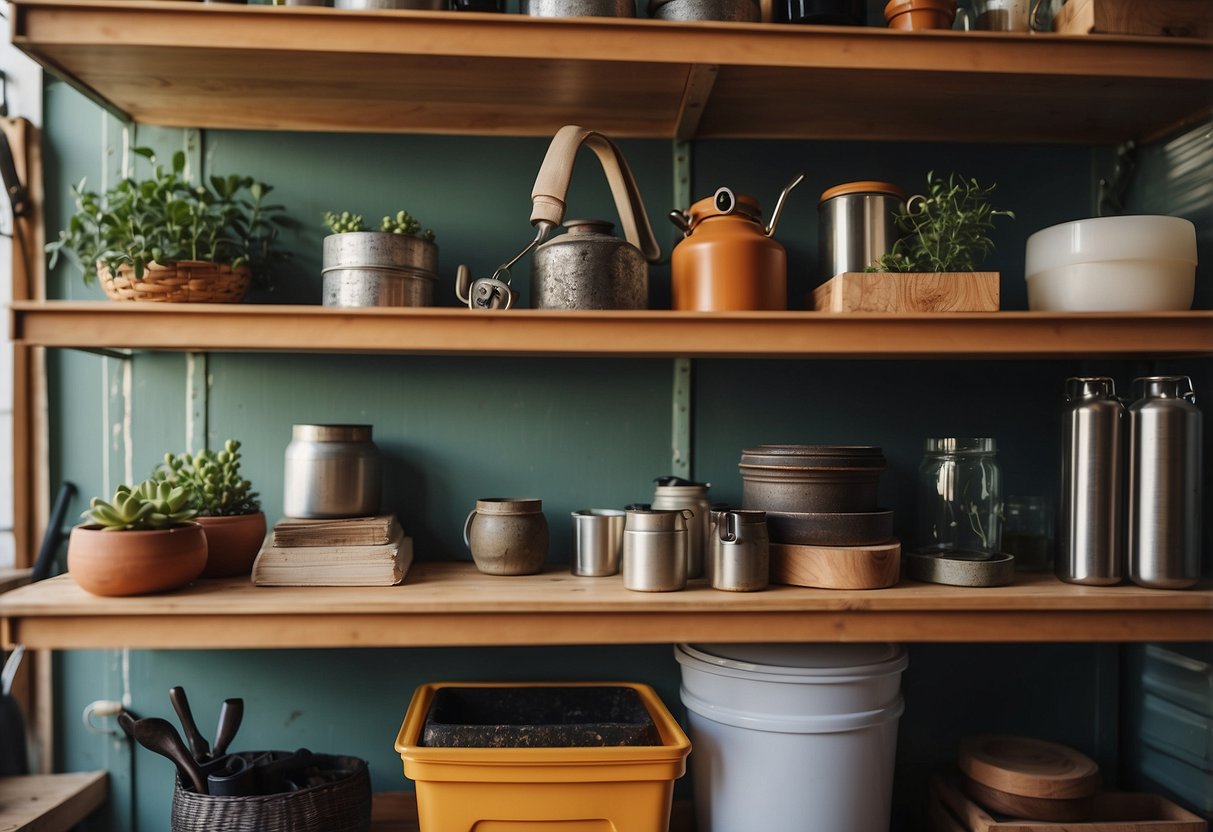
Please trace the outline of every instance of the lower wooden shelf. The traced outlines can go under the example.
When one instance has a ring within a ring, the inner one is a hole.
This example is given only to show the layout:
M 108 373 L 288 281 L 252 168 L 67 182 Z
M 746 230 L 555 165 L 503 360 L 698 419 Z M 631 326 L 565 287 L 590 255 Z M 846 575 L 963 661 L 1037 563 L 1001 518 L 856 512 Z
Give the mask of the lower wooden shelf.
M 679 593 L 638 593 L 624 589 L 620 578 L 580 578 L 557 566 L 535 576 L 505 578 L 482 575 L 468 562 L 416 563 L 403 585 L 394 587 L 256 588 L 246 579 L 200 580 L 186 589 L 167 594 L 129 598 L 102 598 L 87 594 L 66 574 L 0 596 L 3 644 L 52 649 L 129 648 L 145 649 L 272 648 L 668 643 L 685 641 L 1120 642 L 1213 640 L 1213 589 L 1207 587 L 1184 591 L 1149 590 L 1130 585 L 1103 588 L 1068 585 L 1050 576 L 1020 576 L 1012 586 L 986 589 L 959 588 L 904 581 L 888 590 L 844 591 L 778 586 L 754 594 L 714 591 L 701 578 Z
M 79 773 L 0 777 L 0 830 L 7 832 L 65 832 L 72 829 L 105 802 L 108 790 L 108 773 L 100 771 Z

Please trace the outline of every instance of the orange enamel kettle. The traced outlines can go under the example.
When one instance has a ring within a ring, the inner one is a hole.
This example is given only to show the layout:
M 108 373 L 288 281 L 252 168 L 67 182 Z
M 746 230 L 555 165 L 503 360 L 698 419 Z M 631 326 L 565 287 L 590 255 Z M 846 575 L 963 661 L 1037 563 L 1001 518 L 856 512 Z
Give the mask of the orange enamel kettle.
M 725 187 L 717 189 L 713 196 L 697 201 L 686 211 L 675 210 L 669 215 L 672 222 L 684 232 L 684 238 L 675 245 L 672 255 L 672 293 L 674 310 L 686 311 L 787 310 L 787 274 L 785 249 L 773 237 L 786 197 L 805 177 L 801 172 L 780 192 L 769 225 L 762 225 L 760 205 L 753 197 L 737 194 Z

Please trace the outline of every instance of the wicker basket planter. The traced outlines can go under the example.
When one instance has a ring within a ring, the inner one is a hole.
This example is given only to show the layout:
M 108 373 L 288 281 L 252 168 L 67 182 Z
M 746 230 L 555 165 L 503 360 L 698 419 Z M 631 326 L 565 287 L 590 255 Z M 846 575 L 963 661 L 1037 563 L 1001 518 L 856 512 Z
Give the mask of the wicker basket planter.
M 97 273 L 104 291 L 110 299 L 120 301 L 211 303 L 236 303 L 243 299 L 251 283 L 251 271 L 245 264 L 234 269 L 228 264 L 198 261 L 178 261 L 168 264 L 148 263 L 142 279 L 135 279 L 133 267 L 122 265 L 115 276 L 104 264 L 97 264 Z

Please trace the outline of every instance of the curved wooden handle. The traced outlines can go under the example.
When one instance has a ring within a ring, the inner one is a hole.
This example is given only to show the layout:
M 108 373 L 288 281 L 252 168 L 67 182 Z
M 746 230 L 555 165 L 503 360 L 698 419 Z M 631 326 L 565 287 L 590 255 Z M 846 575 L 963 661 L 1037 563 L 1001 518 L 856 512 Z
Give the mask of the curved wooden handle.
M 561 128 L 553 138 L 543 161 L 532 192 L 533 208 L 531 218 L 532 225 L 545 222 L 555 227 L 563 223 L 567 193 L 577 152 L 583 144 L 589 146 L 598 157 L 611 189 L 626 239 L 640 250 L 649 262 L 657 262 L 661 254 L 642 202 L 638 188 L 626 161 L 614 143 L 603 134 L 574 125 Z

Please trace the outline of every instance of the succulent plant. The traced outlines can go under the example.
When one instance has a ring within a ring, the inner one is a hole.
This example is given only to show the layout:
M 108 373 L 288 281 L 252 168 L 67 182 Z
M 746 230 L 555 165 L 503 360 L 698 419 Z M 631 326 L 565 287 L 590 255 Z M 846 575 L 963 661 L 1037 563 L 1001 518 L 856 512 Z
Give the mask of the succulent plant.
M 153 473 L 154 480 L 182 487 L 189 493 L 190 504 L 200 516 L 231 516 L 255 513 L 260 510 L 259 493 L 252 491 L 252 483 L 242 476 L 240 470 L 241 458 L 239 441 L 229 438 L 219 452 L 204 449 L 195 454 L 183 453 L 176 455 L 166 452 L 164 460 Z
M 193 518 L 197 512 L 189 505 L 190 493 L 188 488 L 151 480 L 147 480 L 133 488 L 126 485 L 119 485 L 112 500 L 108 502 L 96 497 L 91 500 L 90 507 L 82 515 L 85 519 L 99 525 L 106 531 L 131 531 L 165 529 L 184 524 Z
M 377 231 L 412 236 L 431 242 L 436 238 L 432 229 L 421 230 L 419 222 L 407 211 L 401 210 L 394 215 L 383 216 Z M 324 223 L 334 234 L 365 231 L 369 230 L 364 222 L 363 216 L 344 211 L 339 214 L 327 211 L 323 216 Z

